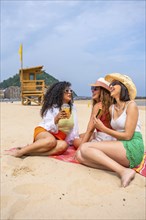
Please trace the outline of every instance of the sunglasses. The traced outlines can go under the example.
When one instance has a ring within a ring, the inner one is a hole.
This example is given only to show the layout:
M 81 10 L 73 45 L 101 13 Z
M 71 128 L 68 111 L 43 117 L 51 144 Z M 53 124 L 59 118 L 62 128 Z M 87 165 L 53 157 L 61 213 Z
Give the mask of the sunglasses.
M 122 84 L 118 81 L 114 81 L 110 83 L 110 86 L 120 85 Z
M 71 89 L 67 89 L 63 92 L 66 93 L 73 93 L 73 90 Z
M 101 88 L 100 87 L 96 86 L 91 86 L 91 91 L 97 91 Z

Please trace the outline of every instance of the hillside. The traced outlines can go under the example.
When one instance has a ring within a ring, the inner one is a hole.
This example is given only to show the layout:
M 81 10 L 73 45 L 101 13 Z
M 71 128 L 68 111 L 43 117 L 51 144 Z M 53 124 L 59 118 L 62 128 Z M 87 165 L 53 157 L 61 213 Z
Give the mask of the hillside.
M 0 85 L 0 89 L 3 90 L 11 86 L 16 86 L 20 87 L 20 78 L 19 74 L 15 74 L 13 77 L 9 77 L 8 79 L 1 82 Z M 45 81 L 45 85 L 48 86 L 56 82 L 59 82 L 59 80 L 54 77 L 53 76 L 49 74 L 44 71 L 43 72 L 43 73 L 39 75 L 37 75 L 37 80 L 43 80 Z M 74 97 L 76 97 L 77 96 L 75 92 L 74 93 Z
M 12 77 L 10 77 L 6 80 L 5 80 L 0 83 L 0 89 L 4 89 L 10 86 L 19 86 L 20 88 L 20 78 L 19 74 L 16 74 Z M 39 80 L 43 80 L 45 81 L 45 85 L 48 86 L 53 83 L 60 81 L 58 80 L 49 74 L 44 71 L 43 73 L 37 76 L 38 81 Z

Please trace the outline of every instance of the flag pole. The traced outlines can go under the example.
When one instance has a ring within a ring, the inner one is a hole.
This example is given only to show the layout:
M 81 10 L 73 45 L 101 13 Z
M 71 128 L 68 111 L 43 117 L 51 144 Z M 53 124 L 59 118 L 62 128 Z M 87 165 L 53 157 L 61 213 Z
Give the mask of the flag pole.
M 20 69 L 21 75 L 21 80 L 22 82 L 23 70 L 23 45 L 21 44 L 20 43 L 19 52 L 21 65 L 21 71 Z
M 23 45 L 21 44 L 20 43 L 19 51 L 21 66 L 20 73 L 20 77 L 21 91 L 21 101 L 22 99 L 22 90 L 23 90 L 22 86 L 23 78 Z

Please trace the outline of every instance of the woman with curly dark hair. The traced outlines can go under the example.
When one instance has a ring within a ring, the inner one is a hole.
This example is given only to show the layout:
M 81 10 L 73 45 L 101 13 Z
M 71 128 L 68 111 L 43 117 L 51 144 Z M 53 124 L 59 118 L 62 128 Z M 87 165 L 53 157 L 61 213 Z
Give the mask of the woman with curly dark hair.
M 41 110 L 41 114 L 42 120 L 39 124 L 34 131 L 34 139 L 33 143 L 22 148 L 17 148 L 11 151 L 7 151 L 7 154 L 17 157 L 21 157 L 25 155 L 38 156 L 42 156 L 55 155 L 62 154 L 67 149 L 68 145 L 72 144 L 74 139 L 78 137 L 78 129 L 77 116 L 75 107 L 73 103 L 73 92 L 71 88 L 71 83 L 64 81 L 55 83 L 49 87 L 45 94 L 43 104 Z M 68 107 L 68 112 L 62 107 L 65 105 Z

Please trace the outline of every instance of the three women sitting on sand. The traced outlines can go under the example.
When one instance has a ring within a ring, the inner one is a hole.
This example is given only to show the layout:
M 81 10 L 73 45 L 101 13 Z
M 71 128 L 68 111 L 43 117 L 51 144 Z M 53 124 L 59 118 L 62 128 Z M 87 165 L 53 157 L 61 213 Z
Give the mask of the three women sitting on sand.
M 77 122 L 76 112 L 72 103 L 72 92 L 70 88 L 70 83 L 56 83 L 47 91 L 41 111 L 41 115 L 43 116 L 43 120 L 35 130 L 34 139 L 33 143 L 23 148 L 17 149 L 13 151 L 8 151 L 8 154 L 18 157 L 25 155 L 50 155 L 61 154 L 67 149 L 68 143 L 73 144 L 76 148 L 79 147 L 76 153 L 76 159 L 81 163 L 87 166 L 99 169 L 109 170 L 116 172 L 121 179 L 121 183 L 123 187 L 128 186 L 131 181 L 135 176 L 135 171 L 131 169 L 139 165 L 143 158 L 144 152 L 144 147 L 139 120 L 138 108 L 134 100 L 136 96 L 136 88 L 131 79 L 125 75 L 117 73 L 105 75 L 105 80 L 109 82 L 110 86 L 108 88 L 106 83 L 104 82 L 106 86 L 92 85 L 93 99 L 94 104 L 94 97 L 98 103 L 93 105 L 91 116 L 88 125 L 87 130 L 82 139 L 79 138 Z M 69 103 L 70 107 L 72 113 L 70 119 L 65 118 L 67 117 L 65 112 L 61 111 L 61 105 L 64 103 Z M 66 134 L 63 141 L 55 135 L 59 134 L 58 129 L 65 127 L 63 134 L 66 129 Z M 103 112 L 97 118 L 96 115 L 101 106 Z M 95 91 L 100 93 L 100 98 L 95 98 L 96 95 Z M 109 90 L 114 102 L 115 103 L 111 104 L 111 99 L 109 95 Z M 103 87 L 107 91 L 101 92 Z M 111 120 L 111 124 L 108 124 L 109 120 Z M 95 128 L 97 133 L 93 133 Z M 109 110 L 110 116 L 108 113 Z M 98 141 L 102 139 L 102 141 Z

